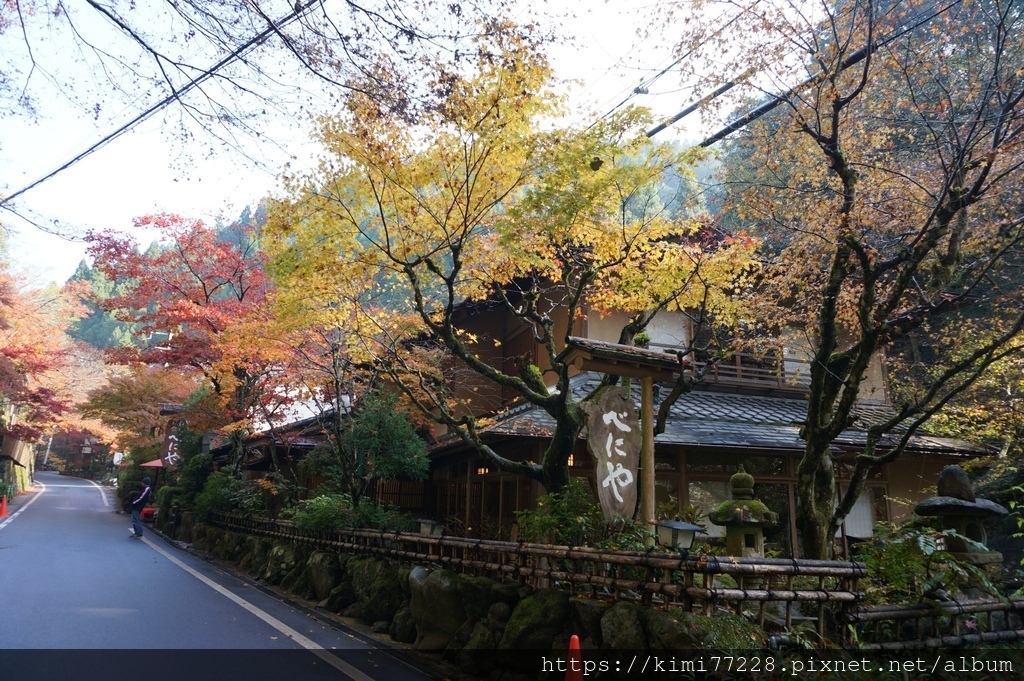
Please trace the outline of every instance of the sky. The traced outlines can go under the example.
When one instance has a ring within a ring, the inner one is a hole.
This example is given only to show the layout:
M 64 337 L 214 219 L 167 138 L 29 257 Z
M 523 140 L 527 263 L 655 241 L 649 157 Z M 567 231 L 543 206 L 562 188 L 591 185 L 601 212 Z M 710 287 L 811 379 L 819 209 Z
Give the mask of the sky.
M 231 219 L 278 187 L 278 177 L 286 162 L 298 167 L 311 164 L 317 151 L 293 127 L 294 141 L 285 148 L 261 147 L 262 161 L 256 165 L 218 141 L 195 133 L 187 141 L 172 133 L 181 114 L 173 106 L 16 199 L 15 210 L 52 230 L 80 236 L 88 230 L 114 229 L 131 232 L 134 217 L 164 211 L 210 220 Z M 622 102 L 639 83 L 673 62 L 668 46 L 636 37 L 636 28 L 648 22 L 654 6 L 628 0 L 588 3 L 567 26 L 576 33 L 576 45 L 553 48 L 552 55 L 558 77 L 580 80 L 571 99 L 572 107 L 604 113 Z M 37 118 L 7 115 L 0 129 L 0 194 L 14 192 L 61 166 L 133 115 L 131 108 L 95 117 L 69 101 L 54 85 L 39 102 Z M 85 255 L 84 243 L 51 235 L 5 211 L 0 211 L 0 221 L 9 231 L 8 249 L 12 265 L 36 285 L 67 280 Z M 631 102 L 651 107 L 660 116 L 669 116 L 690 103 L 671 72 L 650 87 L 649 95 L 632 97 Z M 695 137 L 694 131 L 678 124 L 657 139 Z M 144 247 L 150 237 L 140 233 L 139 239 Z

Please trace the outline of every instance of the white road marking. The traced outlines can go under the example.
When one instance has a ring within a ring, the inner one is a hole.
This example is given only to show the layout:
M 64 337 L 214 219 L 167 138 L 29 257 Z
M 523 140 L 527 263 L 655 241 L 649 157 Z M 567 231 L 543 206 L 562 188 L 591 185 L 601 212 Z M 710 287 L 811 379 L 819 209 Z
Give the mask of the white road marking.
M 275 618 L 239 596 L 233 593 L 184 563 L 145 537 L 142 540 L 149 546 L 177 566 L 208 586 L 246 610 L 291 639 L 355 681 L 374 681 L 371 677 L 341 660 L 318 644 L 283 622 Z
M 110 504 L 104 487 L 103 487 L 91 480 L 87 481 L 93 485 L 100 491 L 103 502 L 104 507 L 110 507 Z
M 22 513 L 30 506 L 46 491 L 47 487 L 41 483 L 36 482 L 35 484 L 42 488 L 29 501 L 16 512 L 8 517 L 7 519 L 0 522 L 0 531 L 4 528 Z

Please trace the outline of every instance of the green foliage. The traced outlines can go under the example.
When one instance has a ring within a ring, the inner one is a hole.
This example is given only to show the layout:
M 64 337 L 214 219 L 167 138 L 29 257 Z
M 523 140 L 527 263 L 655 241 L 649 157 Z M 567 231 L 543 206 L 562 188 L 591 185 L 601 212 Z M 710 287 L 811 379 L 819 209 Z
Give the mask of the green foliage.
M 211 511 L 233 511 L 235 505 L 234 496 L 241 482 L 219 471 L 207 477 L 202 490 L 195 498 L 195 510 L 199 521 L 207 521 Z
M 853 549 L 855 559 L 863 561 L 868 567 L 868 578 L 861 582 L 870 603 L 917 603 L 944 598 L 959 591 L 968 584 L 995 592 L 983 570 L 959 561 L 943 550 L 943 537 L 954 533 L 913 525 L 878 524 L 872 540 L 855 545 Z
M 398 407 L 398 400 L 395 394 L 376 391 L 364 396 L 357 411 L 352 417 L 350 429 L 341 447 L 355 462 L 357 476 L 366 479 L 394 480 L 398 479 L 425 480 L 429 473 L 429 462 L 424 441 L 418 436 L 408 415 Z
M 425 442 L 419 437 L 408 415 L 399 407 L 397 395 L 373 391 L 363 396 L 358 408 L 339 430 L 336 437 L 317 445 L 302 462 L 302 469 L 308 475 L 322 477 L 324 481 L 320 490 L 327 494 L 349 494 L 357 501 L 372 480 L 425 480 L 430 472 Z
M 415 531 L 418 527 L 417 522 L 409 516 L 401 512 L 396 507 L 377 504 L 365 498 L 359 504 L 353 505 L 351 496 L 342 494 L 330 494 L 316 497 L 300 503 L 294 515 L 294 521 L 301 530 L 312 532 L 325 532 L 336 528 L 347 527 L 405 531 Z
M 174 486 L 163 486 L 156 491 L 156 505 L 158 509 L 157 516 L 157 523 L 164 524 L 170 516 L 170 509 L 177 503 L 181 493 L 181 488 Z
M 89 267 L 84 259 L 68 282 L 82 282 L 88 286 L 91 298 L 83 302 L 89 313 L 73 323 L 67 332 L 69 336 L 101 349 L 124 347 L 131 345 L 136 325 L 117 321 L 114 314 L 103 310 L 98 302 L 120 293 L 124 287 L 123 282 L 112 282 L 99 271 Z
M 703 510 L 699 505 L 693 504 L 688 505 L 678 510 L 675 501 L 668 501 L 662 503 L 657 506 L 655 515 L 657 520 L 677 520 L 698 525 L 706 529 L 707 525 L 706 520 L 706 516 Z
M 350 496 L 342 494 L 326 494 L 299 503 L 294 516 L 295 525 L 306 532 L 326 532 L 336 527 L 345 526 L 351 517 L 353 508 Z
M 517 514 L 520 540 L 530 542 L 629 550 L 644 550 L 651 533 L 633 519 L 622 519 L 608 523 L 585 481 L 573 478 L 562 492 L 544 495 L 538 501 L 536 508 L 520 510 Z
M 326 495 L 337 495 L 344 494 L 349 485 L 337 448 L 329 442 L 321 442 L 316 445 L 300 463 L 300 469 L 305 475 L 322 478 L 323 482 L 316 490 Z
M 208 454 L 199 454 L 187 459 L 183 465 L 178 469 L 178 477 L 176 487 L 179 491 L 178 502 L 183 508 L 190 509 L 194 506 L 195 498 L 203 489 L 207 479 L 214 471 L 212 459 Z
M 262 478 L 242 481 L 237 484 L 231 497 L 235 511 L 249 516 L 276 517 L 294 495 L 296 486 L 279 473 L 270 473 Z

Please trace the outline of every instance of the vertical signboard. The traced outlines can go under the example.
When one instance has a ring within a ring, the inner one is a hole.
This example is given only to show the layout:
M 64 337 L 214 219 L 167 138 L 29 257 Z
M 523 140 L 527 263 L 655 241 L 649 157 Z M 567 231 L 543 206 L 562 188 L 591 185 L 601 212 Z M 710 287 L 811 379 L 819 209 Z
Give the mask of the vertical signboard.
M 182 422 L 181 420 L 169 420 L 166 427 L 161 457 L 164 467 L 172 470 L 178 467 L 181 458 L 179 450 L 180 441 L 175 432 L 177 428 Z
M 641 432 L 635 406 L 628 388 L 620 387 L 609 387 L 602 390 L 590 400 L 581 405 L 587 417 L 587 447 L 594 460 L 598 494 L 604 516 L 608 520 L 633 517 L 637 501 L 637 475 L 641 443 Z

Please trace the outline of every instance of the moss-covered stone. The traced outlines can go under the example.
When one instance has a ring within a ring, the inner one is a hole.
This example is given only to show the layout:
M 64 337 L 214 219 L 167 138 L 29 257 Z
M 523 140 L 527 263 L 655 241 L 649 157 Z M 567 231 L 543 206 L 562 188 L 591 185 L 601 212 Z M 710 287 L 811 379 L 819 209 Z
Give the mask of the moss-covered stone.
M 207 525 L 198 525 L 194 530 L 192 547 L 195 550 L 207 553 L 212 553 L 211 549 L 214 542 L 214 538 L 219 531 L 217 528 Z
M 323 603 L 323 607 L 333 612 L 342 612 L 357 601 L 357 597 L 350 580 L 343 579 L 330 593 Z
M 570 621 L 571 612 L 568 594 L 557 590 L 538 590 L 532 595 L 520 601 L 509 618 L 498 646 L 498 662 L 504 667 L 517 671 L 526 671 L 530 668 L 536 669 L 535 665 L 538 651 L 552 650 L 552 643 L 557 637 L 564 636 Z
M 491 579 L 458 573 L 456 577 L 457 583 L 456 587 L 459 594 L 463 609 L 467 618 L 474 621 L 485 617 L 489 608 L 493 602 L 495 582 Z
M 709 616 L 676 610 L 665 611 L 643 608 L 640 613 L 649 649 L 653 651 L 666 651 L 696 649 L 719 650 L 745 650 L 763 648 L 766 636 L 764 630 L 741 617 L 725 612 L 719 612 Z
M 526 597 L 532 593 L 532 589 L 526 588 L 515 582 L 506 582 L 492 581 L 491 586 L 491 603 L 503 602 L 514 608 L 522 598 Z
M 402 590 L 403 600 L 408 601 L 411 597 L 411 592 L 409 582 L 409 573 L 413 570 L 411 566 L 402 565 L 397 567 L 397 572 L 398 580 Z
M 610 603 L 584 598 L 570 598 L 574 632 L 580 637 L 581 643 L 590 647 L 600 648 L 603 640 L 601 629 L 601 619 L 611 607 Z
M 611 606 L 600 620 L 601 635 L 604 648 L 614 650 L 625 650 L 641 652 L 646 652 L 648 648 L 646 637 L 639 612 L 642 608 L 631 602 L 620 601 Z
M 398 581 L 398 571 L 389 563 L 373 558 L 356 558 L 348 561 L 346 565 L 357 600 L 344 611 L 346 616 L 357 618 L 369 623 L 384 621 L 390 622 L 401 606 L 404 600 L 401 586 Z
M 310 599 L 314 595 L 308 581 L 306 567 L 306 560 L 301 559 L 296 562 L 295 567 L 283 578 L 280 585 L 282 589 L 302 599 Z
M 437 570 L 431 571 L 421 567 L 415 567 L 409 573 L 409 582 L 411 591 L 410 608 L 416 622 L 418 636 L 415 645 L 416 649 L 430 651 L 442 651 L 447 648 L 452 636 L 467 619 L 464 604 L 458 588 L 459 582 L 457 573 L 447 570 Z
M 401 643 L 411 644 L 415 643 L 417 635 L 416 630 L 416 622 L 413 616 L 408 602 L 405 602 L 395 615 L 391 623 L 389 630 L 389 635 L 392 639 Z
M 457 649 L 451 659 L 463 673 L 475 676 L 486 676 L 496 667 L 495 650 L 499 640 L 499 636 L 487 620 L 477 621 L 471 630 L 466 642 Z
M 189 511 L 181 511 L 178 517 L 178 523 L 174 532 L 174 538 L 179 541 L 190 543 L 194 542 L 196 523 L 196 513 Z
M 340 583 L 342 571 L 341 562 L 336 552 L 320 551 L 314 551 L 309 557 L 305 566 L 308 583 L 315 599 L 319 601 L 328 597 L 333 589 Z
M 235 533 L 228 531 L 220 531 L 208 537 L 208 550 L 217 558 L 232 561 L 236 560 L 240 553 L 239 546 L 240 540 L 240 536 Z
M 274 544 L 270 550 L 266 566 L 261 574 L 261 578 L 266 584 L 277 585 L 297 566 L 300 554 L 296 545 L 282 542 Z
M 240 558 L 238 563 L 239 569 L 251 574 L 260 575 L 266 570 L 269 560 L 271 551 L 274 546 L 273 542 L 264 538 L 257 537 L 253 537 L 247 546 L 246 552 Z

